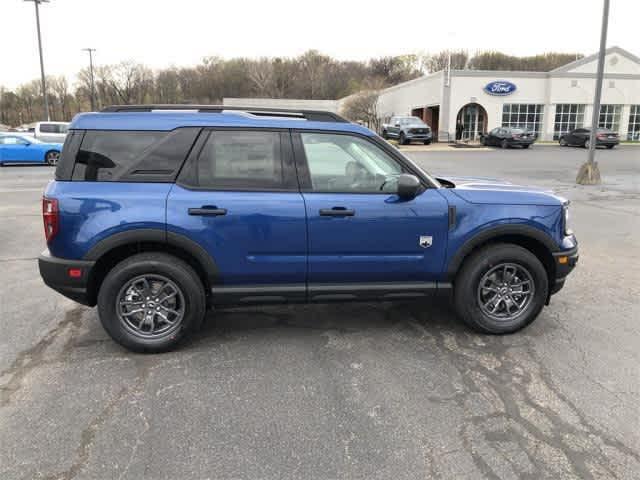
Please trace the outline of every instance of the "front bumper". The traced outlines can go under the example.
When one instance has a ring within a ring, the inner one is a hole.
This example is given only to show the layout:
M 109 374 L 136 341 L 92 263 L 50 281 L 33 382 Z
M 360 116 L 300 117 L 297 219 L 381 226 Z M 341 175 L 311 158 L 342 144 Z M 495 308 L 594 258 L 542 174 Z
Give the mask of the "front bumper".
M 88 287 L 91 274 L 95 262 L 91 261 L 64 259 L 52 256 L 47 249 L 38 258 L 39 271 L 45 284 L 54 290 L 71 299 L 81 304 L 91 306 L 95 305 L 95 300 L 89 293 Z
M 404 137 L 408 140 L 431 140 L 432 138 L 432 133 L 412 133 L 406 132 Z
M 555 281 L 550 290 L 550 295 L 553 295 L 562 289 L 568 276 L 578 263 L 579 257 L 578 248 L 576 245 L 573 249 L 552 253 L 555 261 Z

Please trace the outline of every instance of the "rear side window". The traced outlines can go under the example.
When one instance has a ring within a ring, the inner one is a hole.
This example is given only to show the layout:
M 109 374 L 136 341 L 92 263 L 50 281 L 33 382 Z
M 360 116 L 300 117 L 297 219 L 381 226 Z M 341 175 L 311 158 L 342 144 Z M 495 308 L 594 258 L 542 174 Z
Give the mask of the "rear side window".
M 72 176 L 73 180 L 92 181 L 124 181 L 137 182 L 156 181 L 160 182 L 173 180 L 199 132 L 197 128 L 182 128 L 172 132 L 156 131 L 86 131 L 77 154 Z
M 193 174 L 193 180 L 189 183 L 195 183 L 197 187 L 212 189 L 282 189 L 285 183 L 283 172 L 281 136 L 279 132 L 261 131 L 235 131 L 215 131 L 211 132 L 198 157 Z
M 40 133 L 48 133 L 65 134 L 68 130 L 68 126 L 64 124 L 56 124 L 40 123 Z

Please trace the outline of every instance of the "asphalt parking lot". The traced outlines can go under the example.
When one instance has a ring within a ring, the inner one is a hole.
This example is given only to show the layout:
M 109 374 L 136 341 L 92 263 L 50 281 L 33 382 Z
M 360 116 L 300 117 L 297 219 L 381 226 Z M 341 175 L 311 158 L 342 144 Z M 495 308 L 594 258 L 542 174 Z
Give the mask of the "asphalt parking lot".
M 465 150 L 410 152 L 411 156 L 430 171 L 442 175 L 495 177 L 549 187 L 572 200 L 572 222 L 580 243 L 581 261 L 564 288 L 528 330 L 503 337 L 475 335 L 456 322 L 446 303 L 321 305 L 231 309 L 210 314 L 202 332 L 174 353 L 152 356 L 130 354 L 112 342 L 100 326 L 95 310 L 74 304 L 43 286 L 34 260 L 44 247 L 40 209 L 40 194 L 53 172 L 49 167 L 7 167 L 0 169 L 0 308 L 0 479 L 183 479 L 270 479 L 581 478 L 639 478 L 640 466 L 640 147 L 632 146 L 597 151 L 604 184 L 597 187 L 578 187 L 572 182 L 586 151 L 538 145 L 529 150 Z

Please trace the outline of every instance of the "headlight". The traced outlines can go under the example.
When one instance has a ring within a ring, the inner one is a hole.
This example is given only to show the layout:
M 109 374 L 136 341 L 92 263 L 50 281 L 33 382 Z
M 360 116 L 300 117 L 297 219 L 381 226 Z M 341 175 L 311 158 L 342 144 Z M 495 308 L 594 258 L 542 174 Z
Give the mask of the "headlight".
M 563 216 L 564 230 L 564 234 L 568 236 L 573 234 L 573 232 L 569 227 L 569 203 L 567 203 L 563 205 Z

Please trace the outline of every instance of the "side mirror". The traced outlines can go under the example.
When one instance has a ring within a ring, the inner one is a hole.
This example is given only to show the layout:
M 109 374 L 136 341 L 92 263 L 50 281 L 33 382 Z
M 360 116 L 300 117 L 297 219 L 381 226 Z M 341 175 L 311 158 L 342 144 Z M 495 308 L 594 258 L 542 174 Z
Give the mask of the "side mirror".
M 421 186 L 420 181 L 417 177 L 411 174 L 402 174 L 398 176 L 397 183 L 397 193 L 399 197 L 409 200 L 415 198 Z

